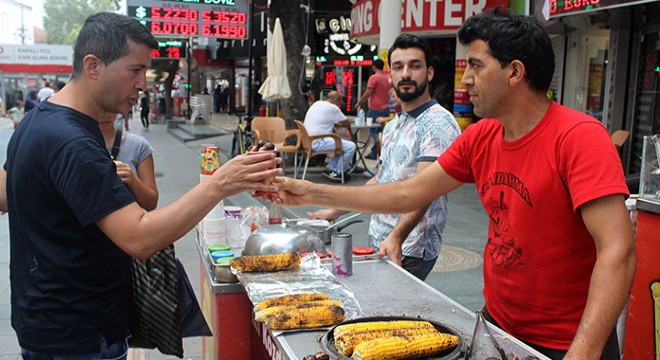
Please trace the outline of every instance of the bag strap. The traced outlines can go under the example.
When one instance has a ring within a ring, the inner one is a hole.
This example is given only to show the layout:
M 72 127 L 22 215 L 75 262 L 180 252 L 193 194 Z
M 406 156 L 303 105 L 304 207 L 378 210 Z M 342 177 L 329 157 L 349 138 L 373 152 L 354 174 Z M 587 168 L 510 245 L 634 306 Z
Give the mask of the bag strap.
M 116 133 L 112 147 L 111 154 L 112 160 L 116 160 L 118 153 L 119 153 L 122 135 L 122 131 L 117 129 Z

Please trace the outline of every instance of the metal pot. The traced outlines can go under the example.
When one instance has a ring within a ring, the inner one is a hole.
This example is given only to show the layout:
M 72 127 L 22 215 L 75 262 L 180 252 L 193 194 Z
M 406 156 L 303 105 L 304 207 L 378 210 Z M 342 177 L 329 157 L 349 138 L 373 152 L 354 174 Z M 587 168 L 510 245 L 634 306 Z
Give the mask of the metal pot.
M 326 251 L 324 244 L 314 231 L 306 227 L 293 228 L 282 225 L 271 225 L 262 227 L 251 234 L 247 240 L 242 255 L 246 256 L 255 255 L 271 254 L 289 252 L 297 252 L 302 253 L 315 251 L 316 252 L 325 253 Z
M 362 213 L 356 213 L 345 218 L 333 224 L 326 220 L 320 219 L 296 219 L 286 221 L 286 227 L 297 228 L 307 228 L 315 233 L 317 237 L 321 239 L 324 244 L 331 244 L 331 239 L 333 234 L 341 231 L 350 225 L 364 222 L 360 219 L 352 220 Z

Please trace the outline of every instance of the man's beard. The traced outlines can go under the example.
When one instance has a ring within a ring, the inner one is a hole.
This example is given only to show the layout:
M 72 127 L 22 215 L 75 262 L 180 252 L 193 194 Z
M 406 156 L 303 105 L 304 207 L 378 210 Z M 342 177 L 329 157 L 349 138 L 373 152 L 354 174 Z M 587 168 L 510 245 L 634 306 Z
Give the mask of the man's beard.
M 427 89 L 428 85 L 428 81 L 424 80 L 419 86 L 414 80 L 408 80 L 404 81 L 402 80 L 394 89 L 397 95 L 401 101 L 408 102 L 412 101 L 421 96 Z M 406 92 L 399 90 L 399 86 L 400 86 L 402 82 L 408 84 L 413 84 L 415 87 L 412 92 Z

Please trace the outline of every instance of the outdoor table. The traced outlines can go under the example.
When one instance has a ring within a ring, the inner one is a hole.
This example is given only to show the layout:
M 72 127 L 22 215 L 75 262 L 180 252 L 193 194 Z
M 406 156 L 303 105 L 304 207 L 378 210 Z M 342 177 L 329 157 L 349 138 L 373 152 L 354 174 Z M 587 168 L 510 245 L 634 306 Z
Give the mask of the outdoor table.
M 234 360 L 281 359 L 298 360 L 308 355 L 322 351 L 321 341 L 328 329 L 285 332 L 276 336 L 262 324 L 253 321 L 252 304 L 240 283 L 225 284 L 215 281 L 212 270 L 202 247 L 198 246 L 200 253 L 202 309 L 215 337 L 203 339 L 203 359 L 230 359 Z M 398 316 L 417 317 L 438 322 L 456 331 L 462 338 L 466 346 L 471 344 L 476 320 L 476 314 L 457 303 L 388 260 L 376 259 L 372 256 L 355 256 L 353 262 L 353 276 L 336 278 L 350 289 L 361 306 L 364 317 L 381 316 Z M 489 324 L 490 332 L 507 354 L 513 354 L 520 359 L 530 356 L 543 360 L 547 358 L 505 332 Z M 490 338 L 477 335 L 477 348 L 483 350 L 474 359 L 481 359 L 491 356 L 499 358 Z M 329 267 L 332 263 L 323 261 L 323 265 Z
M 356 152 L 351 163 L 347 172 L 352 173 L 357 169 L 360 163 L 361 163 L 365 171 L 371 173 L 370 169 L 366 164 L 364 157 L 364 155 L 370 142 L 370 136 L 364 141 L 359 141 L 359 134 L 360 130 L 365 129 L 372 129 L 381 128 L 383 125 L 374 122 L 372 125 L 368 125 L 364 124 L 356 125 L 357 117 L 348 116 L 347 119 L 351 120 L 351 127 L 346 127 L 349 131 L 351 136 L 351 140 L 356 144 Z

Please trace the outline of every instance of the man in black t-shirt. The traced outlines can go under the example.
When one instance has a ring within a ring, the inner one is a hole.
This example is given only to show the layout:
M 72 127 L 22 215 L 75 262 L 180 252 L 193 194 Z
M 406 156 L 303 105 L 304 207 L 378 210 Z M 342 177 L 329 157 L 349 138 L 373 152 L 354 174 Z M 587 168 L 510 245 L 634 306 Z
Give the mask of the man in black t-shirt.
M 63 89 L 29 112 L 8 143 L 6 163 L 0 173 L 0 211 L 9 211 L 11 258 L 10 268 L 12 319 L 24 359 L 124 358 L 129 334 L 127 323 L 130 282 L 130 256 L 145 259 L 177 240 L 194 227 L 219 200 L 246 190 L 272 191 L 276 187 L 263 185 L 260 180 L 276 175 L 281 171 L 273 168 L 281 161 L 270 154 L 236 157 L 218 170 L 210 180 L 197 186 L 174 203 L 145 214 L 116 173 L 115 165 L 108 154 L 97 122 L 104 113 L 124 113 L 137 102 L 139 92 L 146 88 L 146 72 L 150 65 L 150 51 L 159 47 L 158 43 L 143 25 L 134 19 L 113 13 L 99 13 L 89 17 L 81 29 L 75 46 L 72 79 Z

